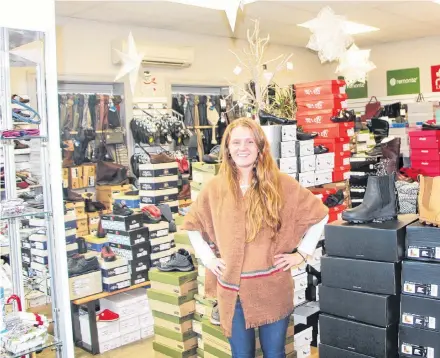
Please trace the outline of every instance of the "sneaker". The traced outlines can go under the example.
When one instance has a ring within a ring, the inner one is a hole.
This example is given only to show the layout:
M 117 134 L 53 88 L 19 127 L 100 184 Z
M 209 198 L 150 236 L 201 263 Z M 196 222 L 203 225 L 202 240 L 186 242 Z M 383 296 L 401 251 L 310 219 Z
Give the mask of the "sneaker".
M 156 223 L 160 222 L 162 218 L 162 214 L 160 209 L 156 206 L 151 204 L 152 205 L 147 205 L 142 208 L 141 210 L 143 213 L 143 219 L 145 223 L 153 224 Z
M 114 205 L 113 203 L 113 214 L 115 215 L 124 216 L 128 216 L 133 214 L 133 210 L 132 210 L 125 205 L 123 205 L 119 203 L 115 203 Z
M 119 315 L 118 314 L 114 312 L 109 310 L 110 309 L 105 309 L 100 313 L 96 315 L 96 321 L 99 322 L 113 322 L 118 320 L 119 319 Z
M 159 265 L 158 267 L 159 271 L 169 272 L 174 271 L 186 272 L 193 271 L 195 268 L 192 261 L 192 257 L 190 255 L 187 251 L 183 249 L 179 249 L 176 253 L 172 254 L 171 259 L 167 262 Z
M 97 257 L 92 257 L 87 259 L 83 256 L 79 256 L 78 258 L 73 258 L 70 260 L 68 260 L 68 271 L 69 277 L 80 276 L 91 272 L 100 270 L 100 266 Z
M 106 262 L 111 262 L 116 260 L 116 256 L 115 254 L 109 246 L 103 246 L 101 250 L 101 256 L 104 260 Z
M 216 303 L 213 308 L 212 311 L 210 319 L 210 322 L 214 325 L 220 326 L 220 316 L 218 307 L 218 303 Z

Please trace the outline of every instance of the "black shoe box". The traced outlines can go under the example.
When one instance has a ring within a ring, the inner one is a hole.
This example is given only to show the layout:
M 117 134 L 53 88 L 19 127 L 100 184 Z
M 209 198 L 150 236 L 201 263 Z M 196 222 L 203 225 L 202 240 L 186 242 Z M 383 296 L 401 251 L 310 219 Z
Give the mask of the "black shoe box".
M 154 205 L 176 201 L 178 196 L 178 187 L 164 190 L 144 191 L 139 191 L 140 199 L 141 204 L 154 204 Z
M 147 228 L 149 232 L 149 239 L 155 239 L 161 237 L 163 237 L 169 235 L 169 224 L 168 222 L 163 220 L 157 223 L 152 224 L 148 223 L 144 223 L 143 226 Z
M 401 325 L 440 332 L 440 300 L 406 295 L 402 295 L 401 300 Z
M 406 244 L 406 257 L 415 260 L 440 262 L 440 228 L 426 226 L 417 221 L 407 227 Z
M 140 177 L 157 177 L 174 176 L 178 176 L 178 167 L 177 162 L 170 162 L 172 163 L 148 164 L 139 164 L 139 173 Z
M 141 273 L 146 271 L 148 272 L 151 266 L 151 263 L 150 256 L 146 257 L 134 260 L 130 260 L 128 264 L 129 268 L 129 272 L 133 275 L 137 273 Z
M 395 295 L 400 294 L 401 286 L 401 263 L 395 263 L 350 259 L 325 256 L 321 258 L 321 266 L 322 284 L 331 287 L 358 291 L 388 295 Z
M 135 285 L 144 283 L 144 282 L 148 281 L 148 271 L 143 271 L 138 273 L 132 272 L 131 275 L 131 285 Z
M 411 327 L 400 326 L 399 335 L 399 339 L 400 357 L 412 357 L 440 358 L 440 333 Z
M 150 240 L 151 250 L 152 253 L 157 253 L 159 252 L 168 250 L 176 247 L 173 235 L 169 235 L 167 236 L 161 237 L 154 239 Z
M 110 230 L 106 230 L 107 238 L 110 242 L 127 246 L 132 246 L 143 243 L 147 242 L 149 238 L 148 228 L 141 227 L 141 228 L 136 229 L 129 231 Z
M 142 227 L 142 220 L 143 214 L 134 214 L 127 216 L 116 215 L 112 214 L 102 215 L 101 222 L 103 229 L 108 230 L 130 231 Z
M 384 327 L 394 324 L 398 324 L 400 312 L 399 296 L 393 295 L 382 295 L 335 288 L 324 286 L 320 286 L 320 306 L 321 312 L 357 321 L 368 324 Z
M 436 299 L 440 299 L 438 289 L 440 285 L 440 265 L 437 263 L 431 263 L 416 261 L 404 261 L 402 265 L 402 285 L 403 289 L 402 293 L 424 297 L 428 297 Z
M 123 257 L 129 260 L 134 260 L 143 258 L 147 258 L 150 256 L 151 252 L 150 242 L 149 241 L 139 244 L 132 246 L 117 244 L 110 242 L 109 245 L 112 249 L 115 254 Z
M 178 177 L 177 175 L 175 176 L 168 176 L 159 178 L 155 178 L 153 177 L 147 178 L 143 177 L 139 178 L 139 189 L 143 191 L 146 190 L 162 190 L 172 188 L 177 188 L 178 186 Z
M 371 358 L 371 356 L 368 356 L 347 350 L 345 350 L 328 345 L 324 344 L 320 344 L 319 347 L 319 358 Z
M 398 325 L 392 325 L 385 328 L 348 320 L 325 314 L 320 314 L 320 335 L 321 343 L 365 355 L 377 358 L 396 358 L 398 350 Z
M 404 256 L 405 246 L 406 227 L 418 219 L 416 215 L 401 216 L 396 220 L 379 223 L 358 224 L 354 225 L 344 221 L 337 221 L 325 226 L 325 243 L 328 256 L 334 256 L 386 262 L 400 262 Z

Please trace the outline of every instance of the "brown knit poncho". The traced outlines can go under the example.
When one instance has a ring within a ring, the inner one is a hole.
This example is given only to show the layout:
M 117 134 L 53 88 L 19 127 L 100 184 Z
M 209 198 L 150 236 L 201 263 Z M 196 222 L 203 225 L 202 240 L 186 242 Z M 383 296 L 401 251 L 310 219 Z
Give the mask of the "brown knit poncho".
M 222 276 L 218 278 L 207 269 L 204 293 L 209 297 L 216 297 L 218 301 L 221 325 L 226 336 L 231 337 L 233 315 L 238 293 L 243 308 L 247 328 L 252 328 L 274 322 L 290 315 L 293 310 L 293 281 L 290 270 L 286 271 L 278 270 L 274 267 L 274 255 L 292 252 L 309 228 L 320 221 L 327 215 L 328 209 L 308 190 L 300 186 L 298 182 L 286 174 L 280 173 L 283 207 L 281 213 L 281 228 L 273 241 L 269 229 L 263 227 L 256 239 L 249 243 L 245 242 L 246 235 L 245 222 L 246 195 L 237 203 L 224 177 L 219 175 L 212 179 L 200 193 L 196 201 L 192 204 L 190 212 L 186 216 L 182 229 L 201 232 L 205 240 L 216 245 L 226 266 Z M 221 210 L 218 209 L 221 202 Z

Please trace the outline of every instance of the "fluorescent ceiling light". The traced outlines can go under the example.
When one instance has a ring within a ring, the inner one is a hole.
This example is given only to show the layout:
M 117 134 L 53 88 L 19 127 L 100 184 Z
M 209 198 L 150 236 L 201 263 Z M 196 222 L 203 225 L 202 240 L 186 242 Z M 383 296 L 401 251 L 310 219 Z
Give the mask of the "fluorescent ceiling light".
M 364 33 L 372 32 L 380 30 L 379 28 L 374 27 L 354 22 L 350 21 L 346 21 L 344 22 L 348 34 L 353 35 Z M 311 29 L 317 20 L 313 19 L 302 24 L 298 24 L 298 27 L 299 26 Z M 440 0 L 435 0 L 439 1 L 440 3 Z

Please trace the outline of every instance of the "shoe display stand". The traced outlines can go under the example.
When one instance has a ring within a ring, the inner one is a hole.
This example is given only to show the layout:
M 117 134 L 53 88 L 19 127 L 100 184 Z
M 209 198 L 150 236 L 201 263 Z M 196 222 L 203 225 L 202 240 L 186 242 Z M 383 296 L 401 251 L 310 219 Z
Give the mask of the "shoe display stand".
M 364 357 L 391 358 L 398 356 L 398 326 L 400 311 L 401 267 L 405 249 L 405 239 L 407 228 L 418 219 L 416 215 L 401 215 L 398 219 L 381 223 L 354 225 L 340 221 L 326 225 L 325 232 L 327 256 L 322 259 L 322 286 L 320 290 L 320 358 L 336 357 L 340 358 L 360 356 Z
M 16 17 L 11 7 L 6 6 L 0 17 L 0 96 L 1 118 L 0 146 L 2 153 L 2 179 L 5 183 L 0 206 L 2 227 L 6 229 L 5 234 L 9 241 L 9 253 L 10 275 L 2 276 L 1 284 L 6 306 L 2 308 L 2 320 L 6 325 L 2 334 L 2 357 L 15 357 L 31 355 L 47 348 L 53 349 L 57 357 L 73 357 L 72 331 L 70 319 L 63 319 L 70 316 L 68 283 L 64 276 L 67 269 L 65 246 L 55 244 L 56 239 L 64 242 L 64 220 L 62 203 L 57 199 L 62 190 L 60 168 L 48 164 L 60 161 L 59 126 L 50 119 L 57 118 L 55 14 L 53 1 L 45 0 L 36 4 L 31 1 L 21 1 L 13 4 L 27 9 L 23 16 Z M 11 67 L 27 67 L 35 76 L 36 94 L 29 93 L 30 102 L 20 96 L 13 96 L 11 85 L 15 79 Z M 26 166 L 39 177 L 39 183 L 26 187 L 26 193 L 17 190 L 16 173 L 24 168 L 23 161 L 18 158 L 29 154 L 31 163 Z M 28 153 L 16 155 L 17 140 L 26 142 Z M 42 12 L 37 18 L 33 14 Z
M 402 270 L 402 294 L 399 339 L 400 357 L 409 357 L 422 356 L 435 358 L 440 357 L 440 294 L 438 290 L 440 285 L 440 228 L 423 225 L 418 221 L 407 227 L 406 238 L 405 257 Z

